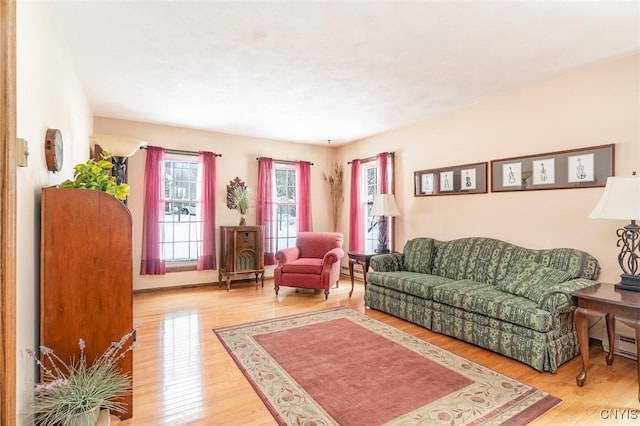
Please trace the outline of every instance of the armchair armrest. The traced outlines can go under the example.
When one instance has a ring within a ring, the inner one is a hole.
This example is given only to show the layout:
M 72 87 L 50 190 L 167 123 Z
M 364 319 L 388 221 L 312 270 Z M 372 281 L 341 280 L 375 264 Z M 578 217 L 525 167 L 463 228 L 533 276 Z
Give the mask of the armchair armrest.
M 275 256 L 278 261 L 278 267 L 292 261 L 298 259 L 300 255 L 300 251 L 298 247 L 292 247 L 288 248 L 282 249 L 276 252 Z
M 550 287 L 541 298 L 538 306 L 542 309 L 555 313 L 563 313 L 575 310 L 577 306 L 575 300 L 571 295 L 571 291 L 577 290 L 595 285 L 597 281 L 581 278 L 576 278 Z
M 340 248 L 335 248 L 325 253 L 325 254 L 323 258 L 323 265 L 326 266 L 330 266 L 334 263 L 339 261 L 340 259 L 344 257 L 344 251 Z
M 389 272 L 400 271 L 404 270 L 403 266 L 404 262 L 404 255 L 401 253 L 389 253 L 385 254 L 381 254 L 373 256 L 370 260 L 370 265 L 375 271 L 380 272 Z

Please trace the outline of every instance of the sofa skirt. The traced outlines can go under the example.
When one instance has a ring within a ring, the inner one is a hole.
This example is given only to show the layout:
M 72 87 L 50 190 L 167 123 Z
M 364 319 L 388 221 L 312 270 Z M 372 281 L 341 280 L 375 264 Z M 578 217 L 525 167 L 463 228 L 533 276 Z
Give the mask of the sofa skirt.
M 559 365 L 563 364 L 579 354 L 579 348 L 575 331 L 570 331 L 564 335 L 553 330 L 549 332 L 543 333 L 484 317 L 484 316 L 435 302 L 433 304 L 432 331 L 460 339 L 501 354 L 527 364 L 539 371 L 556 372 Z M 573 321 L 572 314 L 567 313 L 563 321 Z M 493 320 L 497 324 L 490 324 Z
M 432 310 L 433 301 L 376 285 L 372 283 L 368 283 L 366 288 L 365 297 L 365 306 L 374 309 L 382 311 L 424 327 L 431 330 Z

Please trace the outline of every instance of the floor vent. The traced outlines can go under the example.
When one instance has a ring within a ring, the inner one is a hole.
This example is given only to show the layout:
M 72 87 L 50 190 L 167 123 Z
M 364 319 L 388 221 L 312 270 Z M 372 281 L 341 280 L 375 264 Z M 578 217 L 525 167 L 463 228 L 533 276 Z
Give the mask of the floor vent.
M 614 354 L 637 360 L 637 353 L 635 333 L 631 328 L 624 326 L 629 331 L 616 331 Z M 604 351 L 608 353 L 609 347 L 606 326 L 603 330 L 603 338 L 602 343 Z M 622 324 L 618 323 L 616 325 L 616 330 Z

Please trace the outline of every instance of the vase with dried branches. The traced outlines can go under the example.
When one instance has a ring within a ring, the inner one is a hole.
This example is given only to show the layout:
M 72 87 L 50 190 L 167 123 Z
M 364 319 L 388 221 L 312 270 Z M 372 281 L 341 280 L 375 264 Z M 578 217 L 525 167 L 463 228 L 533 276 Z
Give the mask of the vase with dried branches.
M 245 216 L 247 212 L 253 205 L 253 194 L 250 188 L 242 186 L 244 187 L 237 187 L 231 192 L 230 199 L 234 209 L 240 213 L 241 217 L 240 221 L 239 226 L 246 226 L 246 221 Z
M 337 231 L 340 210 L 344 200 L 343 191 L 343 181 L 344 173 L 342 165 L 338 163 L 332 163 L 330 173 L 323 173 L 324 180 L 329 184 L 332 207 L 332 214 L 334 231 Z

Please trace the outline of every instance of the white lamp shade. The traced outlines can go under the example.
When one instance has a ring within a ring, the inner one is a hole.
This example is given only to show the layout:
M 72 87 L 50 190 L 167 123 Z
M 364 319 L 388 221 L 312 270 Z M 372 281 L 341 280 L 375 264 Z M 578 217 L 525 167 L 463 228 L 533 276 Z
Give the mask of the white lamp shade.
M 135 153 L 141 147 L 147 145 L 147 142 L 137 139 L 126 137 L 111 135 L 94 135 L 89 138 L 95 143 L 99 144 L 101 148 L 108 152 L 115 157 L 129 157 Z
M 393 194 L 379 194 L 375 195 L 372 208 L 370 212 L 370 216 L 400 216 L 400 214 Z
M 611 177 L 607 178 L 605 189 L 597 205 L 588 217 L 590 218 L 605 219 L 635 220 L 640 218 L 640 176 L 626 176 Z

